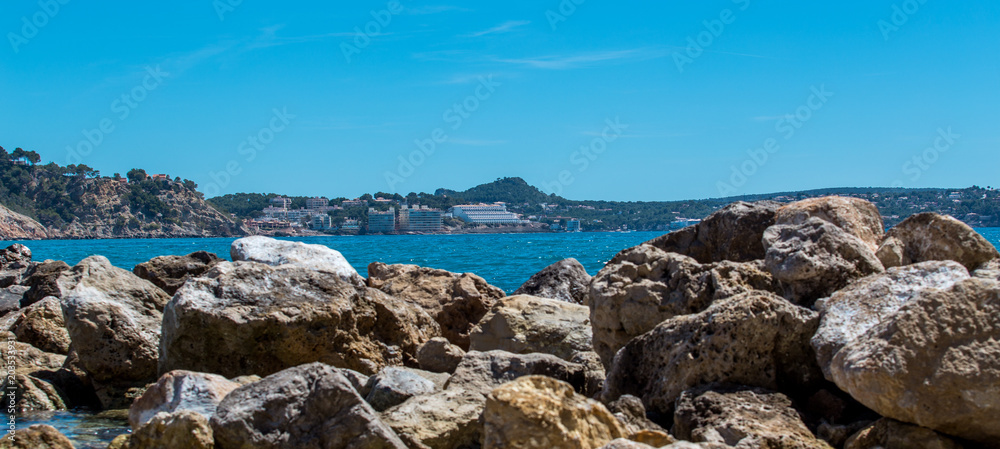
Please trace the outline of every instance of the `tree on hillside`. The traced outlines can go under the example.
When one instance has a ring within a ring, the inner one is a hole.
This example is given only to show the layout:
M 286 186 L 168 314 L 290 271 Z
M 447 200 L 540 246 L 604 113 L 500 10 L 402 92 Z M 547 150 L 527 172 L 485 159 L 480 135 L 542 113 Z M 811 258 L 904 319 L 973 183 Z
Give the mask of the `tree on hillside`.
M 130 183 L 137 183 L 146 180 L 148 176 L 144 169 L 132 169 L 127 173 L 127 177 Z

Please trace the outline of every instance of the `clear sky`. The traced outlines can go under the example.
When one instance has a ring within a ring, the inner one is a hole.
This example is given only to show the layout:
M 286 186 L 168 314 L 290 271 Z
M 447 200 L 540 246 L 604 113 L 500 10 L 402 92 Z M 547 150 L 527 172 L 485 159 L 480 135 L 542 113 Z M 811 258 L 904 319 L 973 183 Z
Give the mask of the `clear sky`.
M 45 161 L 84 163 L 108 175 L 135 167 L 195 180 L 206 193 L 273 192 L 296 195 L 355 196 L 365 192 L 463 189 L 506 176 L 521 176 L 530 183 L 573 199 L 670 200 L 841 186 L 954 187 L 1000 185 L 1000 1 L 889 0 L 783 3 L 745 0 L 618 2 L 599 0 L 544 0 L 479 3 L 356 1 L 351 2 L 228 0 L 184 2 L 147 1 L 9 0 L 0 5 L 0 30 L 6 35 L 0 53 L 0 145 L 38 151 Z

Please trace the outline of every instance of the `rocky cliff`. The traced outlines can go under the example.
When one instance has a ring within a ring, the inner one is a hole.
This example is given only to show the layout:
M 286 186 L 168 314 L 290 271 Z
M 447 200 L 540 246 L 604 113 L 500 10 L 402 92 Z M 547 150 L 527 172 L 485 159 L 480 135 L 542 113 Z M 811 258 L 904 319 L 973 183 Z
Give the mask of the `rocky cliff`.
M 0 205 L 0 240 L 30 240 L 43 239 L 47 237 L 47 233 L 45 227 L 33 219 L 24 215 L 14 212 Z

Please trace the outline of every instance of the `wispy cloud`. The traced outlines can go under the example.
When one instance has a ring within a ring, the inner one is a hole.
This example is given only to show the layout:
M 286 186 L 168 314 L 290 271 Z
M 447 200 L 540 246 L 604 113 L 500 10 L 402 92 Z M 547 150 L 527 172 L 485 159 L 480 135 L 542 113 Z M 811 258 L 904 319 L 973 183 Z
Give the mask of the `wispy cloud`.
M 508 21 L 494 27 L 484 30 L 467 35 L 469 37 L 479 37 L 494 34 L 499 34 L 512 31 L 517 28 L 530 24 L 532 21 L 525 21 Z
M 666 55 L 666 51 L 654 49 L 630 49 L 626 50 L 595 52 L 573 55 L 557 55 L 529 58 L 494 58 L 496 62 L 526 66 L 539 69 L 556 70 L 562 70 L 594 66 L 606 63 L 655 59 Z

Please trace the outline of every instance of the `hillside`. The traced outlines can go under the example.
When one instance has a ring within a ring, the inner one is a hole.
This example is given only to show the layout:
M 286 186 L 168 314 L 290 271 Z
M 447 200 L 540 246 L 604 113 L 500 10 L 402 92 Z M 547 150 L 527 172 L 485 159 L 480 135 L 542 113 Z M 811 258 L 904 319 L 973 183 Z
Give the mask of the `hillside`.
M 14 212 L 28 217 L 44 226 L 47 238 L 148 238 L 225 236 L 246 234 L 246 229 L 226 215 L 207 205 L 192 181 L 154 179 L 141 170 L 132 170 L 127 181 L 116 174 L 114 178 L 101 177 L 99 172 L 84 165 L 63 167 L 56 164 L 36 165 L 40 157 L 35 153 L 18 149 L 11 155 L 0 146 L 0 204 Z M 0 239 L 30 238 L 19 237 L 17 233 L 0 228 Z

